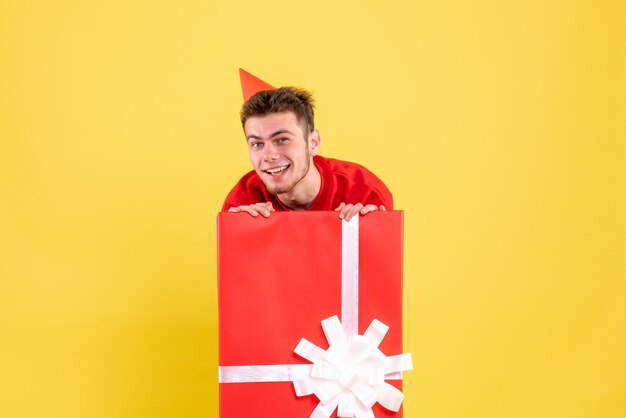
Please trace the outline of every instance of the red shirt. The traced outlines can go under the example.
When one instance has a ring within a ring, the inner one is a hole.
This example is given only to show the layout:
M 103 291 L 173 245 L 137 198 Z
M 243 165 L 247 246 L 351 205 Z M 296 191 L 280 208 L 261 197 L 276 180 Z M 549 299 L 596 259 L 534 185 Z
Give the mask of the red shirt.
M 379 206 L 384 205 L 387 210 L 393 210 L 393 201 L 392 194 L 381 180 L 363 166 L 353 163 L 314 155 L 314 163 L 321 175 L 321 185 L 319 193 L 309 210 L 326 211 L 333 211 L 343 202 L 349 204 L 361 203 L 365 205 L 372 204 Z M 252 170 L 243 176 L 226 197 L 222 210 L 224 212 L 233 207 L 263 202 L 271 202 L 276 211 L 285 211 L 290 210 L 275 195 L 268 192 L 265 186 L 254 170 Z

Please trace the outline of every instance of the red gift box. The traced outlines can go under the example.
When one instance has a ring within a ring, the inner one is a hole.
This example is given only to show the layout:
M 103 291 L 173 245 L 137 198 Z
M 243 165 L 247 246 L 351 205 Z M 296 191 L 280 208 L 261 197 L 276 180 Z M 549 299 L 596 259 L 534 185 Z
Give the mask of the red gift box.
M 291 380 L 259 379 L 252 370 L 250 378 L 242 366 L 257 366 L 287 369 L 310 366 L 312 362 L 293 352 L 303 337 L 324 350 L 330 346 L 319 322 L 334 315 L 343 317 L 344 329 L 350 313 L 354 313 L 353 325 L 362 336 L 374 318 L 390 327 L 378 348 L 386 355 L 402 354 L 402 211 L 373 212 L 350 223 L 340 220 L 336 212 L 275 212 L 268 218 L 257 219 L 246 214 L 220 213 L 218 217 L 218 296 L 219 318 L 220 416 L 224 418 L 261 417 L 309 417 L 321 401 L 315 395 L 298 397 Z M 352 296 L 346 285 L 346 263 L 346 254 L 350 251 L 358 254 L 358 261 L 353 260 L 357 269 Z M 376 417 L 402 417 L 402 410 L 392 412 L 377 403 L 371 408 Z M 243 376 L 232 379 L 222 377 L 231 369 L 242 369 Z M 346 235 L 347 225 L 356 223 L 356 235 Z M 388 380 L 384 381 L 401 390 L 401 380 Z

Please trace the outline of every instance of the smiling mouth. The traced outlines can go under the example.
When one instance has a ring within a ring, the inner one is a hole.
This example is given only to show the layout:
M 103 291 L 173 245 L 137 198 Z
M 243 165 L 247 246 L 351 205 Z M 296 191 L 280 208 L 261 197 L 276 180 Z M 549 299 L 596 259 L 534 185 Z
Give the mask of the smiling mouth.
M 272 176 L 277 176 L 281 174 L 287 170 L 290 166 L 291 165 L 287 165 L 285 166 L 273 168 L 266 170 L 264 170 L 264 172 Z

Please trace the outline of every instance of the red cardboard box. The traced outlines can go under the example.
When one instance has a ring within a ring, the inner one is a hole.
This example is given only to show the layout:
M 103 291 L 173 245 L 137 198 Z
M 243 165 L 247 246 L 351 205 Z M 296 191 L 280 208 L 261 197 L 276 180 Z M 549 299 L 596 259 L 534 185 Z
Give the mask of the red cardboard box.
M 303 337 L 325 350 L 329 347 L 319 322 L 334 315 L 341 317 L 342 291 L 342 222 L 336 212 L 275 212 L 268 218 L 257 218 L 241 213 L 220 213 L 217 220 L 218 230 L 219 365 L 221 369 L 227 366 L 304 364 L 311 363 L 293 352 Z M 402 211 L 372 212 L 358 219 L 358 333 L 362 335 L 375 318 L 390 327 L 379 348 L 387 356 L 402 354 Z M 297 397 L 291 381 L 275 382 L 250 382 L 220 383 L 220 418 L 276 417 L 308 418 L 320 401 L 314 396 Z M 402 410 L 393 413 L 376 403 L 372 409 L 376 417 L 402 417 Z M 401 380 L 386 380 L 391 384 L 401 390 Z

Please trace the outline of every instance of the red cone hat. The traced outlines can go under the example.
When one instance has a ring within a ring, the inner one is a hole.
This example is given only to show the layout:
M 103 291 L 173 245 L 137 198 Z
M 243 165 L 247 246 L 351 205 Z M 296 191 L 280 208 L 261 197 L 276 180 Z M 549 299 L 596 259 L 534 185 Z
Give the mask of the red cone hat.
M 244 102 L 248 100 L 252 96 L 258 92 L 266 90 L 272 90 L 276 88 L 260 79 L 240 68 L 239 71 L 242 89 L 243 94 Z

